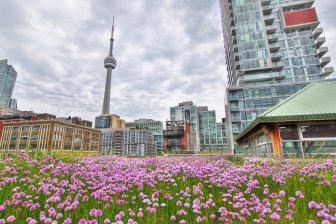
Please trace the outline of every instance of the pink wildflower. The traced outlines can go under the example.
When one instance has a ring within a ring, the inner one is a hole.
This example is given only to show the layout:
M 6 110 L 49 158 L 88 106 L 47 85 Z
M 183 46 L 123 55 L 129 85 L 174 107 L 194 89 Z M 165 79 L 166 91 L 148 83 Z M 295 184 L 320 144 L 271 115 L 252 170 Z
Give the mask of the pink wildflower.
M 270 215 L 270 218 L 274 221 L 278 221 L 280 219 L 280 215 L 278 213 L 274 212 Z
M 14 222 L 16 218 L 12 215 L 8 217 L 7 216 L 6 222 L 10 223 Z

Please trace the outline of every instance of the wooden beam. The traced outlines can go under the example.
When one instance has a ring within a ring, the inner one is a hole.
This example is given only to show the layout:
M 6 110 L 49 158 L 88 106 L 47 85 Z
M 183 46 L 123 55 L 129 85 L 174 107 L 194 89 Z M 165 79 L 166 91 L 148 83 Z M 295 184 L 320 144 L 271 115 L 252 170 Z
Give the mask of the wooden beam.
M 273 126 L 270 132 L 270 133 L 272 144 L 274 156 L 275 159 L 281 159 L 283 158 L 283 154 L 282 150 L 281 141 L 279 130 L 279 126 L 274 124 L 273 125 Z

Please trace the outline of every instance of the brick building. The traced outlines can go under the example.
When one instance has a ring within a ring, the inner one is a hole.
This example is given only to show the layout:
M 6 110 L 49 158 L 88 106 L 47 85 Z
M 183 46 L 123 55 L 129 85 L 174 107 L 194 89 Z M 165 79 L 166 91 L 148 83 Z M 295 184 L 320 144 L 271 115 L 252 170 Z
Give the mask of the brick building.
M 75 151 L 98 152 L 99 148 L 100 131 L 90 128 L 78 125 L 52 120 L 37 120 L 35 121 L 19 121 L 21 122 L 11 121 L 2 123 L 2 131 L 0 141 L 0 153 L 14 152 L 16 150 L 30 149 L 40 151 Z

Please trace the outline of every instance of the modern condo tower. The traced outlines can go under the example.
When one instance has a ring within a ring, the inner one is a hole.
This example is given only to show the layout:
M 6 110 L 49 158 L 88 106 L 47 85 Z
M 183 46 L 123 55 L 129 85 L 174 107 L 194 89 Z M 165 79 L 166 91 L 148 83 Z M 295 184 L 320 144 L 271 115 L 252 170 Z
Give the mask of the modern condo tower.
M 316 11 L 313 6 L 314 0 L 219 0 L 221 9 L 222 23 L 228 78 L 228 87 L 226 93 L 225 105 L 227 126 L 230 132 L 230 146 L 233 153 L 234 145 L 234 138 L 258 115 L 298 91 L 311 82 L 322 79 L 333 72 L 333 67 L 325 67 L 330 61 L 330 57 L 323 57 L 329 49 L 323 45 L 325 38 L 320 36 L 324 30 L 318 27 L 319 23 Z
M 105 58 L 104 62 L 104 66 L 107 70 L 106 80 L 105 87 L 104 97 L 102 110 L 102 114 L 99 116 L 95 118 L 95 128 L 110 128 L 112 123 L 111 119 L 112 119 L 109 111 L 110 109 L 110 98 L 111 84 L 112 70 L 116 68 L 116 61 L 114 57 L 113 56 L 113 52 L 114 32 L 114 17 L 113 20 L 112 29 L 111 33 L 110 44 L 109 55 Z
M 4 105 L 9 108 L 10 104 L 12 95 L 17 76 L 17 72 L 16 71 L 12 65 L 8 65 L 8 63 L 7 59 L 3 59 L 5 60 L 0 60 L 0 105 Z

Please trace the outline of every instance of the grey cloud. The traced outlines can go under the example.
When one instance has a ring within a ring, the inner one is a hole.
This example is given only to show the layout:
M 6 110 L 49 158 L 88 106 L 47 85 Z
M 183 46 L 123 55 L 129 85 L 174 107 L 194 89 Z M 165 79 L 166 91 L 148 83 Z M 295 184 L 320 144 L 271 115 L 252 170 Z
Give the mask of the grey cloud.
M 48 112 L 61 116 L 76 115 L 92 121 L 101 111 L 106 75 L 106 70 L 103 66 L 103 61 L 108 53 L 112 16 L 115 16 L 115 30 L 114 55 L 117 61 L 117 67 L 112 73 L 111 104 L 111 113 L 116 113 L 126 120 L 131 120 L 143 117 L 158 119 L 164 121 L 169 115 L 169 107 L 186 100 L 192 100 L 199 105 L 207 105 L 211 109 L 216 109 L 218 118 L 224 116 L 224 91 L 226 75 L 223 44 L 218 1 L 169 0 L 155 1 L 146 0 L 132 1 L 103 0 L 73 1 L 61 0 L 47 4 L 43 1 L 36 0 L 26 4 L 21 1 L 3 0 L 0 4 L 0 59 L 6 58 L 19 72 L 13 96 L 18 99 L 19 108 L 23 110 L 32 109 L 38 112 Z M 327 43 L 332 57 L 336 44 L 332 37 L 336 34 L 334 26 L 331 22 L 327 22 L 336 6 L 328 0 L 316 1 L 321 21 L 326 31 Z

